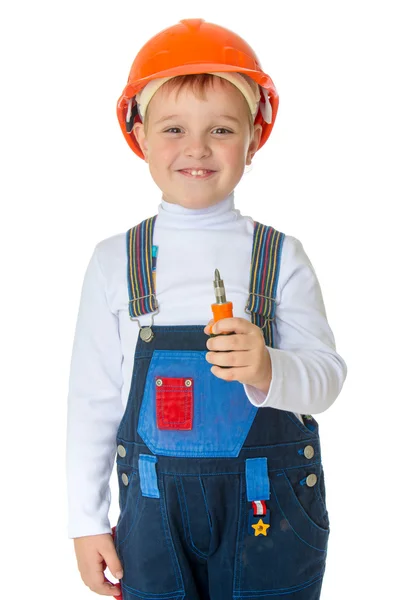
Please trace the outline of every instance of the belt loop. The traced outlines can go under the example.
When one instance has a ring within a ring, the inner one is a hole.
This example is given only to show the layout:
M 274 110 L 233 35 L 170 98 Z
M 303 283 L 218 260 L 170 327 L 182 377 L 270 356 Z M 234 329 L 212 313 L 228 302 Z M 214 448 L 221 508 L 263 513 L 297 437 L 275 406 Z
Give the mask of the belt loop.
M 248 501 L 269 500 L 270 498 L 270 486 L 268 472 L 268 465 L 266 456 L 261 458 L 246 459 L 245 465 L 246 477 L 246 488 Z
M 160 496 L 157 480 L 156 465 L 158 460 L 156 456 L 151 455 L 139 454 L 139 469 L 140 485 L 143 496 L 154 498 L 159 498 Z

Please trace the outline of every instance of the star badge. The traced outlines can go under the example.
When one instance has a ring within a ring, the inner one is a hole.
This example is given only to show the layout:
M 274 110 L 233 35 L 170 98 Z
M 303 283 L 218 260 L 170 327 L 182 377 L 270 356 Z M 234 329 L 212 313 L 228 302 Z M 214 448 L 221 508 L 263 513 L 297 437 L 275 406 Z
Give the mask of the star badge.
M 260 518 L 258 522 L 257 523 L 252 525 L 251 527 L 255 530 L 254 533 L 255 536 L 262 535 L 267 536 L 267 531 L 270 526 L 269 524 L 262 522 L 264 521 Z

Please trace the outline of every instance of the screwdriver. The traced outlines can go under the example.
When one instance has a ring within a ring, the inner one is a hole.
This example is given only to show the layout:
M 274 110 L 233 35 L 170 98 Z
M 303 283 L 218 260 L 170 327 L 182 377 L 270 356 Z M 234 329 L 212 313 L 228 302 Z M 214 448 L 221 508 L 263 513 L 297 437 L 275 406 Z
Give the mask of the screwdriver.
M 233 317 L 233 303 L 226 300 L 226 294 L 224 285 L 224 281 L 221 279 L 220 274 L 218 269 L 215 269 L 214 288 L 216 303 L 212 304 L 211 307 L 215 323 L 220 320 L 225 318 L 229 318 Z M 216 337 L 220 335 L 232 335 L 236 332 L 229 332 L 225 333 L 216 334 L 210 333 L 210 337 Z M 224 366 L 220 368 L 232 368 L 228 366 Z M 231 352 L 230 350 L 225 352 Z

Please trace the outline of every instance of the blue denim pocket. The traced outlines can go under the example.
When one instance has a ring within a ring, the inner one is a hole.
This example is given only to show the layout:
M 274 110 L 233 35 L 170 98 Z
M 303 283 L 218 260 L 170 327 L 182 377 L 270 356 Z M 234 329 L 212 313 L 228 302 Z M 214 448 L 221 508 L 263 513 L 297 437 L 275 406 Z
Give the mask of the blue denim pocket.
M 322 579 L 325 567 L 327 545 L 329 530 L 320 527 L 312 521 L 295 495 L 292 487 L 284 472 L 270 472 L 271 496 L 266 502 L 268 510 L 269 527 L 266 535 L 261 534 L 253 528 L 249 528 L 249 512 L 251 505 L 247 498 L 245 490 L 245 481 L 242 486 L 239 531 L 235 563 L 234 590 L 234 598 L 251 598 L 257 600 L 269 595 L 290 594 L 313 585 Z
M 206 351 L 173 351 L 155 350 L 148 369 L 139 418 L 138 433 L 146 444 L 154 454 L 182 457 L 237 457 L 240 451 L 257 412 L 257 408 L 250 403 L 244 390 L 244 386 L 237 381 L 229 382 L 218 378 L 211 373 L 211 366 L 205 359 Z M 191 430 L 162 430 L 157 427 L 156 412 L 156 379 L 163 378 L 189 378 L 193 380 L 193 421 Z
M 305 474 L 302 469 L 293 469 L 289 476 L 295 481 L 299 480 L 299 485 L 304 492 L 296 494 L 295 487 L 291 482 L 285 470 L 276 474 L 273 481 L 273 489 L 281 514 L 287 522 L 295 535 L 307 546 L 324 553 L 326 550 L 329 533 L 329 527 L 323 520 L 323 512 L 315 487 L 309 487 L 305 484 L 300 484 L 302 474 Z M 311 468 L 306 468 L 308 472 L 314 472 L 319 470 L 318 466 Z
M 285 478 L 287 494 L 291 496 L 293 504 L 295 504 L 300 513 L 304 513 L 310 522 L 312 522 L 316 527 L 325 531 L 329 530 L 329 515 L 326 507 L 323 469 L 321 464 L 317 463 L 306 467 L 305 466 L 286 470 L 279 476 Z M 306 479 L 309 474 L 315 474 L 317 477 L 317 483 L 311 487 L 307 486 Z

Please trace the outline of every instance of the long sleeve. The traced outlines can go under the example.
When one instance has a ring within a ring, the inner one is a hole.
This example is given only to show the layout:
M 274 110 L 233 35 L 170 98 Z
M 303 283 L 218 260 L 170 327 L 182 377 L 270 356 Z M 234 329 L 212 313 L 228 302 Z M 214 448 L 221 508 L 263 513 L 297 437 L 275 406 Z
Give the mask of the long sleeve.
M 272 365 L 272 378 L 270 387 L 267 395 L 252 386 L 245 385 L 245 390 L 251 403 L 260 407 L 270 407 L 302 414 L 315 414 L 323 412 L 328 409 L 339 395 L 347 374 L 347 367 L 341 356 L 336 352 L 334 336 L 328 324 L 321 289 L 314 269 L 299 240 L 291 236 L 285 236 L 282 251 L 282 262 L 279 282 L 280 296 L 277 300 L 274 348 L 268 347 Z
M 122 416 L 121 392 L 122 380 L 121 364 L 122 355 L 117 316 L 111 312 L 107 299 L 106 283 L 100 264 L 101 253 L 97 244 L 85 273 L 82 290 L 71 359 L 68 401 L 66 458 L 68 503 L 68 538 L 112 532 L 108 516 L 111 499 L 110 487 L 109 483 L 116 452 L 116 432 Z

